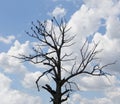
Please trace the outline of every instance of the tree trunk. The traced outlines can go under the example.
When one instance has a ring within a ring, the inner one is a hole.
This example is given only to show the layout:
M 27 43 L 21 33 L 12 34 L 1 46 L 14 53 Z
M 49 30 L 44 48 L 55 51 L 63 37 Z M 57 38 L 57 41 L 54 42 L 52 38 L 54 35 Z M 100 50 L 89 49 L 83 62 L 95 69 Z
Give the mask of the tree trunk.
M 53 104 L 61 104 L 61 92 L 62 94 L 61 87 L 62 87 L 61 84 L 61 57 L 60 59 L 61 53 L 61 48 L 58 50 L 57 50 L 58 64 L 57 64 L 58 78 L 56 82 L 56 96 L 54 96 L 54 99 Z
M 56 86 L 56 96 L 54 96 L 54 99 L 53 104 L 61 104 L 61 86 L 59 82 Z

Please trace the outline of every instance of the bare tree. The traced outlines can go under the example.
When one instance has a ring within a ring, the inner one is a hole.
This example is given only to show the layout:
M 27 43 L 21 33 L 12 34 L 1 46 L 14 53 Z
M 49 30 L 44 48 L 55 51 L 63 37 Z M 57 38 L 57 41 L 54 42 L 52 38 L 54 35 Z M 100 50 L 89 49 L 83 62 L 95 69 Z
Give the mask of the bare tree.
M 37 25 L 36 25 L 33 23 L 32 22 L 31 32 L 25 32 L 31 37 L 37 39 L 38 43 L 37 46 L 33 47 L 34 54 L 27 55 L 23 55 L 23 54 L 16 58 L 22 59 L 22 60 L 31 62 L 34 64 L 41 64 L 41 63 L 46 66 L 47 66 L 47 69 L 40 75 L 36 81 L 36 83 L 38 91 L 42 88 L 51 94 L 51 102 L 53 102 L 53 104 L 60 104 L 68 100 L 70 93 L 75 89 L 71 86 L 75 86 L 78 87 L 76 83 L 71 80 L 72 79 L 82 74 L 88 74 L 94 76 L 100 76 L 108 74 L 104 72 L 103 69 L 105 67 L 112 64 L 109 64 L 101 66 L 100 67 L 100 62 L 99 64 L 95 64 L 93 61 L 94 61 L 97 59 L 96 55 L 102 50 L 97 50 L 98 43 L 94 43 L 93 47 L 91 48 L 89 47 L 89 43 L 86 41 L 82 46 L 80 50 L 81 61 L 79 63 L 76 63 L 76 59 L 75 58 L 71 58 L 73 54 L 72 53 L 70 54 L 63 52 L 63 50 L 62 49 L 66 47 L 67 48 L 72 46 L 70 45 L 74 45 L 72 42 L 75 36 L 70 36 L 67 32 L 71 29 L 67 27 L 67 21 L 66 23 L 65 19 L 61 19 L 59 23 L 54 17 L 49 25 L 47 21 L 43 22 L 37 21 Z M 48 84 L 43 85 L 39 85 L 38 83 L 43 76 L 47 76 L 51 77 L 52 81 L 54 81 L 55 85 L 55 90 L 54 87 L 52 85 Z M 66 62 L 70 62 L 71 60 L 73 63 L 73 64 L 69 70 L 64 67 L 62 63 Z M 69 74 L 63 78 L 61 74 L 63 70 L 67 72 Z M 92 69 L 88 70 L 87 71 L 87 66 L 91 64 L 92 63 L 94 63 L 90 68 Z M 42 47 L 46 47 L 46 51 L 44 48 Z M 56 30 L 57 28 L 57 32 Z

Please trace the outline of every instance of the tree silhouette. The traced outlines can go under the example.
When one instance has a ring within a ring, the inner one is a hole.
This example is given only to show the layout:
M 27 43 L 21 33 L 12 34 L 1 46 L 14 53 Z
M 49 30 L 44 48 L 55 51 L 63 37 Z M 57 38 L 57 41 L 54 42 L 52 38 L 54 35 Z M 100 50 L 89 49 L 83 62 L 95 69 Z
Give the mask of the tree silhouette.
M 74 36 L 70 36 L 67 32 L 71 29 L 69 28 L 68 28 L 66 20 L 64 18 L 60 20 L 60 22 L 53 17 L 49 24 L 47 21 L 43 22 L 37 21 L 37 25 L 36 26 L 33 22 L 32 24 L 31 31 L 29 32 L 25 32 L 31 37 L 37 39 L 38 44 L 33 47 L 33 49 L 34 53 L 27 55 L 20 54 L 20 56 L 16 58 L 22 59 L 22 60 L 31 62 L 34 64 L 42 64 L 47 67 L 42 74 L 37 78 L 36 83 L 38 91 L 40 91 L 40 87 L 50 93 L 51 97 L 51 102 L 53 102 L 53 104 L 60 104 L 64 102 L 69 98 L 70 94 L 74 89 L 75 91 L 75 87 L 78 88 L 78 87 L 77 83 L 71 80 L 72 79 L 82 74 L 88 74 L 94 76 L 100 76 L 108 74 L 104 72 L 103 69 L 103 68 L 108 66 L 109 65 L 114 64 L 112 63 L 101 66 L 100 63 L 95 64 L 94 61 L 98 60 L 97 59 L 96 55 L 100 52 L 101 52 L 101 50 L 97 50 L 98 43 L 94 43 L 93 47 L 91 48 L 88 41 L 85 41 L 80 50 L 81 61 L 76 63 L 76 58 L 72 58 L 73 54 L 73 53 L 67 54 L 69 53 L 63 52 L 63 48 L 68 48 L 74 45 L 73 40 L 76 37 Z M 39 82 L 43 76 L 49 76 L 55 84 L 54 88 L 52 85 L 48 84 L 43 85 L 39 85 L 38 81 Z M 72 63 L 69 69 L 65 68 L 63 64 L 64 63 L 71 62 Z M 67 74 L 67 76 L 63 76 L 61 71 L 65 71 Z M 89 70 L 86 68 L 91 64 L 92 64 Z

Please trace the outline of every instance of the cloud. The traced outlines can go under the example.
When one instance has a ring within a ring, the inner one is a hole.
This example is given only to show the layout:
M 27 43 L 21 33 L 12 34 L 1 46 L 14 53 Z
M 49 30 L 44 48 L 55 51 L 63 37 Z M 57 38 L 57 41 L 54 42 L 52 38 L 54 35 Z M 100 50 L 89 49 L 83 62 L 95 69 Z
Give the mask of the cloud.
M 8 55 L 12 55 L 16 56 L 20 54 L 28 55 L 29 53 L 27 52 L 31 52 L 30 47 L 30 43 L 31 42 L 27 41 L 26 42 L 22 44 L 17 40 L 16 40 L 13 45 L 13 47 L 12 45 L 8 52 Z
M 115 39 L 119 39 L 120 41 L 120 30 L 119 32 L 120 28 L 120 21 L 119 17 L 115 16 L 113 17 L 109 17 L 106 22 L 106 30 L 107 28 L 106 34 L 111 40 Z
M 85 38 L 90 35 L 91 35 L 98 30 L 98 29 L 100 25 L 100 17 L 97 15 L 96 15 L 95 11 L 91 8 L 89 9 L 86 5 L 82 5 L 81 8 L 72 15 L 70 20 L 68 24 L 68 25 L 72 27 L 71 31 L 69 32 L 73 32 L 70 34 L 77 34 L 78 37 L 75 39 L 80 39 L 76 41 L 79 42 L 81 38 Z
M 6 44 L 8 44 L 12 42 L 15 38 L 15 36 L 11 35 L 12 36 L 8 36 L 6 37 L 0 36 L 0 42 L 2 42 Z
M 7 91 L 0 91 L 0 99 L 1 97 L 0 103 L 3 104 L 7 104 L 11 103 L 12 104 L 17 104 L 15 103 L 20 104 L 26 104 L 24 103 L 31 104 L 42 104 L 40 98 L 39 97 L 35 97 L 21 92 L 16 90 L 11 90 L 11 89 Z
M 97 32 L 98 32 L 99 28 L 103 26 L 103 24 L 109 33 L 110 34 L 114 34 L 113 36 L 117 36 L 115 35 L 119 34 L 119 18 L 120 10 L 119 12 L 120 5 L 120 1 L 116 2 L 113 1 L 115 0 L 105 0 L 107 1 L 101 0 L 83 0 L 85 4 L 82 5 L 79 10 L 78 10 L 72 15 L 70 20 L 68 24 L 72 27 L 71 31 L 72 33 L 70 34 L 77 34 L 78 37 L 76 38 L 79 39 L 86 38 L 87 36 L 92 35 Z M 106 21 L 104 22 L 106 23 L 102 24 L 102 20 Z M 116 32 L 118 33 L 116 34 L 112 33 L 116 31 Z M 118 26 L 117 27 L 117 28 L 114 27 Z
M 99 57 L 100 57 L 102 61 L 101 60 L 102 64 L 104 64 L 111 63 L 117 61 L 116 64 L 109 66 L 107 71 L 112 71 L 113 75 L 114 73 L 118 74 L 116 73 L 120 72 L 119 68 L 120 66 L 119 62 L 120 64 L 120 56 L 119 58 L 120 50 L 119 46 L 120 42 L 120 38 L 114 39 L 112 37 L 112 39 L 107 36 L 107 34 L 103 36 L 99 33 L 96 33 L 94 37 L 95 42 L 96 41 L 100 41 L 100 43 L 98 49 L 103 49 L 103 53 L 102 51 L 100 55 L 99 53 Z
M 74 94 L 71 99 L 73 99 L 73 101 L 70 101 L 70 104 L 97 104 L 95 103 L 100 104 L 109 104 L 107 103 L 111 104 L 115 104 L 113 103 L 112 102 L 110 99 L 106 98 L 95 98 L 91 100 L 92 99 L 88 99 L 83 97 L 78 94 Z M 118 104 L 117 102 L 116 104 Z
M 42 73 L 38 71 L 36 72 L 30 72 L 26 74 L 25 75 L 25 76 L 22 82 L 23 86 L 27 88 L 31 88 L 34 89 L 35 88 L 36 90 L 36 83 L 35 83 L 37 79 Z M 39 85 L 43 86 L 44 85 L 47 83 L 47 84 L 51 81 L 46 77 L 48 76 L 43 76 L 39 82 Z
M 0 90 L 1 88 L 0 93 L 0 100 L 1 98 L 0 103 L 3 104 L 10 104 L 8 103 L 13 104 L 27 104 L 25 103 L 30 104 L 41 104 L 41 101 L 39 97 L 37 96 L 32 96 L 27 94 L 23 92 L 21 92 L 17 90 L 12 89 L 11 86 L 11 79 L 4 75 L 5 74 L 0 73 L 0 80 L 1 78 L 0 83 Z
M 65 8 L 61 7 L 56 7 L 51 14 L 53 16 L 57 18 L 57 17 L 61 17 L 65 16 L 66 12 Z
M 105 94 L 108 99 L 111 99 L 112 103 L 113 104 L 119 104 L 120 100 L 119 97 L 120 99 L 120 87 L 113 87 L 111 88 L 107 90 L 106 90 Z
M 6 53 L 0 53 L 0 67 L 5 71 L 3 72 L 12 73 L 18 73 L 19 72 L 24 73 L 26 71 L 26 67 L 22 64 L 19 62 L 21 61 L 19 61 L 11 56 L 10 56 Z
M 93 36 L 93 40 L 96 42 L 100 41 L 100 43 L 98 49 L 103 49 L 103 52 L 100 53 L 99 56 L 101 60 L 103 65 L 108 63 L 112 63 L 112 62 L 116 61 L 118 62 L 114 65 L 110 65 L 112 66 L 108 67 L 109 70 L 113 70 L 113 72 L 120 72 L 119 67 L 120 60 L 119 56 L 120 50 L 119 43 L 120 45 L 120 31 L 119 33 L 120 27 L 120 21 L 119 17 L 120 13 L 119 9 L 120 7 L 120 1 L 110 0 L 105 0 L 107 1 L 101 0 L 84 0 L 84 4 L 81 6 L 79 10 L 78 10 L 72 15 L 70 21 L 69 19 L 68 25 L 72 27 L 69 33 L 70 34 L 77 34 L 75 40 L 73 40 L 77 43 L 72 47 L 73 52 L 76 53 L 77 56 L 79 56 L 79 51 L 77 51 L 79 45 L 80 48 L 87 37 Z M 100 28 L 101 28 L 103 27 L 105 28 L 104 33 L 102 29 L 100 32 Z
M 11 46 L 9 50 L 7 51 L 9 52 L 4 52 L 0 53 L 0 68 L 4 69 L 3 70 L 3 73 L 0 73 L 0 89 L 3 89 L 1 90 L 0 91 L 0 99 L 1 97 L 0 103 L 3 104 L 10 104 L 8 103 L 15 104 L 26 104 L 24 103 L 31 104 L 42 104 L 41 101 L 40 97 L 26 93 L 23 92 L 15 89 L 12 89 L 11 86 L 14 79 L 14 83 L 18 84 L 20 82 L 17 82 L 22 80 L 21 79 L 25 76 L 26 79 L 26 76 L 29 76 L 27 77 L 29 81 L 31 81 L 31 80 L 30 76 L 31 77 L 33 78 L 32 81 L 33 81 L 35 77 L 36 74 L 39 75 L 37 73 L 32 77 L 32 75 L 28 75 L 29 72 L 28 71 L 25 65 L 22 65 L 24 64 L 19 62 L 21 61 L 11 56 L 15 55 L 13 56 L 18 56 L 18 54 L 28 54 L 28 52 L 32 52 L 30 50 L 30 45 L 29 41 L 25 41 L 27 42 L 21 44 L 18 40 L 16 40 L 13 45 L 14 46 Z M 13 77 L 16 77 L 16 76 L 13 75 L 13 73 L 18 75 L 18 74 L 21 76 L 17 76 L 17 80 L 15 83 L 16 78 L 15 80 L 14 78 L 12 79 L 9 78 L 3 74 L 4 72 L 8 74 Z M 34 84 L 30 82 L 29 83 L 32 86 L 34 86 Z
M 16 40 L 14 43 L 13 47 L 12 45 L 11 47 L 6 54 L 6 52 L 4 52 L 0 53 L 0 66 L 5 72 L 10 73 L 15 73 L 13 72 L 18 73 L 19 72 L 24 73 L 28 70 L 27 69 L 22 63 L 19 62 L 21 61 L 16 58 L 12 57 L 13 56 L 18 56 L 20 54 L 28 54 L 29 51 L 30 53 L 30 46 L 29 48 L 30 45 L 28 41 L 24 42 L 26 43 L 20 44 L 20 42 Z
M 93 36 L 93 40 L 96 42 L 100 42 L 98 48 L 96 49 L 103 49 L 103 52 L 102 52 L 97 56 L 101 58 L 100 59 L 101 64 L 103 65 L 117 61 L 117 63 L 108 67 L 103 69 L 106 72 L 108 72 L 112 74 L 114 76 L 110 77 L 109 76 L 110 82 L 107 78 L 103 77 L 99 77 L 83 76 L 77 78 L 77 84 L 81 87 L 79 88 L 88 91 L 97 90 L 101 90 L 104 95 L 104 97 L 98 98 L 93 98 L 92 100 L 87 98 L 82 97 L 82 95 L 77 94 L 70 98 L 70 104 L 97 104 L 95 103 L 102 104 L 119 104 L 120 100 L 119 101 L 120 93 L 120 83 L 119 85 L 120 80 L 116 78 L 119 76 L 120 70 L 120 46 L 119 48 L 120 40 L 120 31 L 119 33 L 120 27 L 120 16 L 119 18 L 120 13 L 119 8 L 120 10 L 120 1 L 118 0 L 105 0 L 107 1 L 101 0 L 82 0 L 84 1 L 84 3 L 80 8 L 80 9 L 75 12 L 71 17 L 70 21 L 68 22 L 69 26 L 71 26 L 72 27 L 69 33 L 72 34 L 77 34 L 75 39 L 76 45 L 71 48 L 71 51 L 75 52 L 78 57 L 79 57 L 79 51 L 77 51 L 79 45 L 80 47 L 86 37 L 88 37 L 91 35 Z M 106 28 L 105 29 L 103 33 L 103 30 L 98 30 L 102 27 Z M 75 101 L 74 99 L 76 99 L 76 103 Z M 73 80 L 76 81 L 76 79 Z M 80 86 L 79 84 L 80 82 Z
M 83 76 L 78 79 L 80 80 L 77 80 L 77 83 L 80 88 L 80 90 L 87 91 L 101 91 L 99 90 L 103 91 L 107 89 L 116 84 L 117 84 L 118 81 L 116 77 L 114 76 L 106 76 L 108 77 L 103 76 L 99 77 L 101 76 Z
M 0 87 L 1 91 L 4 90 L 9 89 L 10 85 L 10 84 L 12 80 L 5 76 L 4 74 L 0 73 L 0 80 L 1 78 L 0 83 Z
M 81 95 L 78 93 L 74 93 L 68 101 L 69 102 L 63 103 L 65 104 L 69 103 L 70 104 L 97 104 L 95 103 L 100 104 L 109 104 L 107 103 L 112 104 L 119 104 L 120 101 L 119 96 L 120 98 L 120 94 L 119 91 L 120 93 L 120 88 L 116 86 L 117 87 L 112 87 L 108 90 L 105 91 L 105 93 L 103 92 L 104 93 L 103 97 L 98 97 L 100 98 L 96 97 L 92 98 L 94 99 L 90 99 L 86 97 L 86 98 Z

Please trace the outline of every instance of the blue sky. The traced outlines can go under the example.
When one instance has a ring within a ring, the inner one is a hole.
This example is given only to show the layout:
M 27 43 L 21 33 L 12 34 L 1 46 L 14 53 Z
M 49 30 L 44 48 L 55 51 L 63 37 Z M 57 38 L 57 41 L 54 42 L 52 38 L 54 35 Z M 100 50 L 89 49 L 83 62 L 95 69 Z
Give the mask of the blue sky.
M 86 37 L 92 37 L 95 42 L 101 41 L 100 42 L 98 49 L 104 49 L 102 53 L 97 56 L 100 57 L 99 63 L 100 61 L 102 65 L 115 61 L 117 61 L 117 63 L 105 69 L 107 71 L 112 74 L 112 76 L 108 76 L 109 80 L 105 77 L 93 77 L 84 75 L 77 77 L 78 78 L 73 80 L 76 81 L 81 90 L 73 93 L 68 101 L 69 104 L 97 104 L 95 103 L 102 104 L 119 104 L 120 100 L 120 76 L 119 78 L 120 72 L 120 46 L 119 48 L 120 40 L 120 0 L 33 0 L 8 0 L 10 1 L 4 0 L 0 0 L 0 80 L 0 96 L 0 104 L 9 104 L 10 101 L 13 104 L 49 104 L 49 99 L 50 95 L 45 92 L 46 91 L 37 92 L 37 90 L 34 82 L 41 73 L 40 68 L 41 70 L 42 65 L 37 66 L 30 63 L 20 63 L 20 61 L 10 56 L 13 55 L 18 55 L 19 53 L 28 54 L 28 52 L 31 52 L 30 48 L 34 40 L 26 35 L 25 32 L 30 30 L 31 22 L 38 20 L 42 21 L 51 19 L 53 15 L 58 19 L 63 16 L 65 16 L 68 22 L 68 25 L 73 28 L 70 31 L 70 35 L 77 34 L 75 39 L 76 43 L 70 50 L 73 51 L 79 58 L 79 53 L 77 49 L 81 46 Z M 47 77 L 43 77 L 40 84 L 50 83 Z M 69 49 L 63 51 L 69 52 Z M 64 66 L 69 68 L 69 65 Z
M 42 1 L 38 0 L 35 1 L 31 0 L 32 1 L 26 0 L 17 1 L 15 0 L 9 1 L 3 0 L 5 1 L 1 1 L 0 6 L 0 14 L 1 12 L 0 22 L 1 26 L 0 27 L 1 30 L 0 30 L 4 35 L 4 33 L 7 34 L 19 34 L 24 31 L 30 22 L 38 19 L 43 20 L 45 20 L 51 17 L 48 14 L 48 13 L 53 11 L 53 8 L 54 10 L 56 6 L 66 7 L 66 8 L 68 12 L 68 13 L 67 17 L 70 18 L 71 14 L 77 9 L 76 5 L 72 2 L 62 0 L 54 2 L 51 0 L 46 0 Z M 80 1 L 79 5 L 81 3 Z

